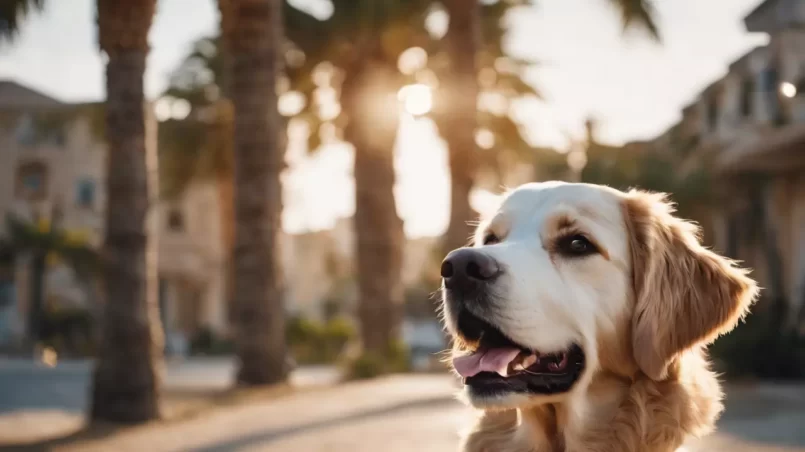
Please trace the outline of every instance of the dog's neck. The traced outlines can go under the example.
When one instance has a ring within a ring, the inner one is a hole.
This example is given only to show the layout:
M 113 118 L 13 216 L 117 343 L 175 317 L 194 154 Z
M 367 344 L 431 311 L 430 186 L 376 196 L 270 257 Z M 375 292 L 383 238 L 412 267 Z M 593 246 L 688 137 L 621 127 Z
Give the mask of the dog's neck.
M 548 452 L 671 452 L 676 450 L 689 435 L 698 436 L 710 432 L 722 408 L 716 377 L 707 370 L 700 356 L 694 356 L 696 366 L 703 370 L 689 379 L 681 380 L 682 373 L 672 371 L 666 381 L 654 381 L 641 374 L 629 378 L 607 373 L 599 373 L 583 392 L 570 397 L 566 402 L 539 405 L 514 411 L 484 412 L 475 430 L 465 441 L 464 451 Z
M 616 446 L 617 438 L 613 437 L 611 422 L 615 422 L 626 414 L 632 381 L 628 379 L 611 375 L 601 375 L 594 380 L 582 396 L 573 397 L 566 402 L 553 404 L 540 405 L 520 410 L 520 428 L 524 430 L 532 440 L 540 439 L 544 446 L 534 449 L 535 452 L 617 451 L 626 450 Z
M 483 412 L 474 428 L 463 440 L 462 451 L 470 452 L 673 452 L 682 444 L 687 436 L 700 436 L 711 431 L 723 407 L 718 382 L 700 351 L 691 351 L 671 366 L 665 381 L 655 381 L 640 372 L 627 376 L 605 371 L 598 372 L 587 387 L 560 403 L 537 405 L 517 410 Z

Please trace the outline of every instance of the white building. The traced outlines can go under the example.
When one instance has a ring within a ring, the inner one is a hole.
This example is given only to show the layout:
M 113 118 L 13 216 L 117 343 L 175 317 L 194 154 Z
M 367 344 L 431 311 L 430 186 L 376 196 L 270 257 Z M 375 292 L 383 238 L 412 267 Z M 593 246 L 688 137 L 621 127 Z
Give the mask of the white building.
M 747 31 L 769 34 L 769 45 L 756 48 L 731 64 L 726 75 L 709 86 L 683 112 L 682 120 L 654 142 L 661 152 L 676 152 L 687 161 L 688 169 L 704 165 L 716 179 L 721 192 L 720 201 L 700 218 L 705 228 L 705 236 L 717 249 L 743 261 L 755 270 L 753 274 L 765 289 L 764 296 L 783 298 L 790 303 L 793 313 L 801 312 L 801 320 L 805 320 L 805 310 L 801 309 L 805 300 L 805 28 L 805 0 L 766 0 L 744 19 Z M 757 227 L 759 217 L 762 228 Z
M 106 147 L 98 127 L 103 121 L 102 104 L 80 105 L 63 103 L 13 82 L 0 81 L 0 220 L 12 213 L 30 221 L 51 219 L 53 212 L 60 213 L 62 228 L 97 250 L 102 245 L 104 230 Z M 160 308 L 169 344 L 180 347 L 204 328 L 220 335 L 228 335 L 228 320 L 226 226 L 222 221 L 225 196 L 224 187 L 214 182 L 198 182 L 190 185 L 178 199 L 161 201 L 156 207 L 159 247 Z M 341 219 L 332 230 L 284 236 L 280 240 L 286 292 L 285 302 L 288 312 L 313 317 L 322 317 L 327 301 L 340 301 L 342 310 L 352 312 L 357 297 L 352 266 L 354 245 L 352 219 Z M 16 256 L 12 264 L 3 265 L 0 258 L 0 345 L 24 338 L 28 306 L 29 268 L 26 256 Z M 93 309 L 95 299 L 86 286 L 64 264 L 52 263 L 46 274 L 46 302 L 68 303 Z M 408 285 L 417 283 L 426 269 L 436 238 L 407 241 L 402 279 Z M 154 146 L 157 121 L 149 114 L 147 127 L 148 141 Z M 4 236 L 4 223 L 0 223 L 0 238 Z

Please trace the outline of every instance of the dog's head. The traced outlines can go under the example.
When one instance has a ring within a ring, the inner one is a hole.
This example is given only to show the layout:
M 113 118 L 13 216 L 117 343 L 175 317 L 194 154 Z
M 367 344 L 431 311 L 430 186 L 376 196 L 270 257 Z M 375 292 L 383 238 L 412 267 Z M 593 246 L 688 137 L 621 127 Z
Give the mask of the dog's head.
M 604 370 L 631 377 L 640 371 L 654 380 L 664 379 L 679 354 L 705 344 L 733 328 L 746 312 L 757 293 L 755 283 L 729 261 L 700 246 L 695 226 L 674 217 L 672 208 L 662 195 L 634 191 L 625 193 L 602 186 L 551 182 L 524 185 L 508 194 L 495 214 L 478 227 L 474 247 L 452 251 L 442 264 L 445 323 L 455 339 L 453 367 L 464 378 L 467 398 L 477 407 L 521 407 L 529 404 L 555 402 L 587 386 L 597 372 Z

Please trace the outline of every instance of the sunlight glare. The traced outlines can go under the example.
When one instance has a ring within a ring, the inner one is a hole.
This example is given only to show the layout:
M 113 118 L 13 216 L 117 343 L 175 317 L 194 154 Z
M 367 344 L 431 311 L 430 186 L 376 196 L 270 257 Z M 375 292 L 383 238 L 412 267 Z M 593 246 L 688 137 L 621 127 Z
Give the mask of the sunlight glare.
M 503 116 L 507 114 L 509 109 L 509 103 L 507 98 L 502 93 L 495 91 L 483 91 L 479 93 L 477 105 L 479 110 L 491 113 L 497 116 Z
M 414 116 L 418 116 L 426 114 L 431 111 L 433 102 L 431 89 L 427 85 L 421 84 L 405 85 L 398 93 L 398 98 L 403 102 L 405 110 L 410 114 Z
M 156 101 L 154 107 L 154 112 L 156 117 L 159 122 L 163 122 L 171 118 L 171 107 L 172 97 L 164 96 Z
M 413 74 L 420 70 L 424 69 L 427 64 L 428 56 L 426 51 L 420 47 L 411 47 L 401 53 L 398 59 L 398 67 L 401 73 L 408 75 Z
M 789 82 L 783 82 L 780 86 L 780 93 L 787 98 L 794 98 L 797 94 L 797 89 L 795 85 Z
M 329 86 L 334 75 L 335 69 L 331 62 L 325 61 L 316 65 L 312 73 L 311 77 L 314 82 L 318 87 Z
M 301 93 L 297 91 L 289 91 L 279 96 L 278 103 L 278 110 L 281 115 L 287 117 L 295 116 L 301 112 L 305 106 L 305 96 Z
M 445 36 L 449 25 L 449 16 L 445 10 L 441 8 L 435 8 L 425 17 L 425 28 L 433 39 L 440 39 Z
M 182 120 L 186 118 L 190 113 L 191 109 L 191 105 L 187 100 L 183 99 L 175 99 L 171 104 L 171 118 L 178 120 Z
M 470 193 L 469 199 L 471 207 L 483 217 L 490 216 L 500 205 L 502 198 L 501 194 L 496 194 L 484 189 L 474 188 Z
M 574 149 L 569 152 L 567 158 L 567 163 L 571 170 L 575 172 L 579 172 L 583 170 L 587 163 L 587 159 L 586 152 L 582 148 L 578 149 Z
M 476 131 L 475 137 L 475 141 L 478 146 L 483 149 L 491 149 L 495 144 L 495 137 L 493 133 L 487 129 L 483 128 Z

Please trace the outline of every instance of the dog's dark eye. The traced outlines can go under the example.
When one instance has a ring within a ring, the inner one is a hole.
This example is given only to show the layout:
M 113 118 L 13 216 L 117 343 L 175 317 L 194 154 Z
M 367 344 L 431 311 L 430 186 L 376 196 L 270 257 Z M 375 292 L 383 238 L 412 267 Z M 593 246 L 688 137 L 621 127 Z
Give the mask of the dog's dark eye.
M 560 239 L 557 244 L 560 252 L 568 256 L 578 257 L 585 256 L 596 253 L 597 251 L 596 247 L 584 236 L 580 234 L 575 234 Z
M 483 241 L 483 245 L 489 245 L 499 243 L 499 239 L 495 234 L 491 233 L 487 233 L 484 237 Z

